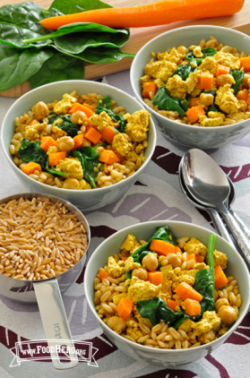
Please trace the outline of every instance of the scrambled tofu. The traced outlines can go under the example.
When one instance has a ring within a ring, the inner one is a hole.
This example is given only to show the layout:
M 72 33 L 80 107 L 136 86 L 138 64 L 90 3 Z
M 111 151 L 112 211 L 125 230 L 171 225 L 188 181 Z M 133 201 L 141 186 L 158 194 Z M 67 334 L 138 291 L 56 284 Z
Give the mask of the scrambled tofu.
M 55 146 L 50 146 L 47 151 L 47 154 L 54 153 L 58 152 L 59 150 L 59 148 Z
M 187 90 L 187 86 L 186 82 L 182 80 L 182 79 L 179 75 L 175 75 L 169 79 L 166 86 L 167 89 L 170 93 L 172 97 L 179 98 L 185 98 L 186 96 Z
M 131 252 L 129 251 L 133 251 L 139 247 L 140 245 L 137 241 L 135 236 L 129 233 L 126 239 L 122 245 L 121 248 L 121 250 L 125 250 Z
M 126 334 L 132 337 L 136 340 L 138 340 L 141 336 L 142 338 L 143 334 L 142 332 L 139 328 L 127 327 L 126 332 Z
M 199 67 L 199 71 L 203 71 L 204 72 L 208 71 L 214 75 L 216 72 L 218 66 L 218 62 L 212 57 L 209 57 L 209 56 L 204 59 Z
M 204 313 L 203 316 L 202 320 L 198 322 L 193 324 L 192 327 L 196 335 L 199 335 L 203 333 L 206 333 L 212 330 L 215 331 L 218 329 L 221 323 L 221 320 L 217 315 L 215 311 L 208 311 Z
M 190 254 L 199 254 L 206 257 L 208 249 L 207 248 L 204 244 L 197 239 L 195 238 L 191 238 L 189 241 L 184 244 L 184 251 Z
M 192 286 L 194 285 L 195 281 L 195 277 L 193 277 L 190 275 L 182 275 L 178 277 L 177 278 L 173 284 L 172 287 L 174 291 L 177 288 L 181 282 L 184 282 Z
M 56 166 L 56 170 L 60 171 L 60 172 L 64 173 L 66 178 L 74 178 L 79 180 L 83 179 L 83 170 L 82 166 L 80 162 L 77 158 L 73 158 L 69 157 L 70 158 L 64 158 L 66 159 L 60 161 L 58 165 Z
M 62 114 L 60 113 L 66 114 L 71 106 L 78 100 L 76 98 L 71 96 L 68 94 L 64 94 L 63 96 L 63 100 L 60 101 L 56 103 L 56 104 L 54 107 L 54 112 L 57 114 Z
M 52 136 L 55 140 L 60 138 L 64 136 L 67 136 L 67 132 L 55 126 L 53 126 L 51 132 L 52 130 Z
M 224 65 L 228 67 L 232 70 L 240 69 L 240 59 L 237 57 L 229 53 L 219 52 L 217 52 L 213 57 L 219 64 Z
M 160 61 L 155 61 L 151 63 L 148 63 L 145 67 L 145 75 L 148 75 L 155 79 L 159 79 L 166 83 L 167 81 L 173 74 L 176 70 L 178 66 L 174 63 L 169 62 L 169 61 L 162 60 Z
M 142 300 L 146 300 L 155 298 L 159 293 L 162 287 L 162 285 L 155 286 L 148 281 L 144 281 L 139 279 L 136 277 L 132 277 L 128 291 L 129 297 L 135 302 Z
M 215 267 L 219 265 L 220 265 L 222 269 L 226 269 L 227 265 L 228 258 L 227 258 L 226 254 L 223 253 L 216 250 L 215 250 L 213 255 L 214 257 L 214 265 Z
M 195 89 L 198 83 L 199 79 L 199 73 L 200 72 L 196 71 L 192 73 L 191 73 L 187 79 L 186 82 L 186 87 L 187 93 L 191 94 Z
M 189 332 L 194 328 L 192 327 L 196 324 L 190 319 L 187 319 L 185 320 L 184 320 L 178 328 L 180 330 L 184 330 L 185 332 Z
M 141 268 L 141 264 L 134 262 L 134 259 L 131 257 L 129 257 L 125 262 L 125 271 L 130 271 L 134 269 Z
M 183 60 L 185 56 L 186 55 L 179 52 L 174 48 L 173 48 L 170 53 L 167 51 L 166 51 L 162 53 L 158 53 L 157 55 L 157 59 L 160 61 L 164 61 L 173 63 L 177 65 L 179 65 Z
M 30 141 L 39 139 L 46 135 L 47 135 L 47 124 L 45 123 L 38 124 L 27 126 L 26 125 L 25 131 L 25 135 L 26 139 Z
M 113 121 L 109 115 L 104 111 L 99 114 L 95 114 L 93 115 L 89 118 L 92 125 L 97 126 L 98 131 L 102 131 L 105 127 L 109 126 L 116 127 L 120 124 L 113 122 Z
M 124 133 L 120 133 L 116 135 L 115 135 L 113 139 L 112 144 L 113 149 L 117 151 L 121 156 L 126 156 L 131 149 L 132 148 L 132 144 L 128 141 L 130 141 L 130 136 Z
M 239 112 L 235 113 L 229 113 L 228 117 L 229 116 L 232 119 L 238 122 L 248 118 L 246 115 L 247 114 L 242 112 Z
M 238 111 L 240 107 L 238 99 L 234 96 L 234 92 L 232 88 L 231 89 L 230 84 L 227 84 L 222 87 L 219 88 L 216 94 L 215 104 L 217 104 L 223 112 L 228 113 L 233 113 Z
M 126 128 L 125 129 L 126 133 L 131 137 L 132 142 L 142 142 L 147 139 L 147 133 L 149 124 L 149 120 L 151 115 L 145 110 L 140 110 L 131 115 L 127 113 L 124 117 L 124 118 L 127 122 Z
M 193 55 L 197 58 L 202 58 L 203 56 L 203 52 L 202 54 L 201 48 L 200 46 L 196 46 L 193 50 Z
M 219 126 L 224 122 L 225 116 L 223 113 L 219 112 L 214 112 L 210 111 L 212 112 L 208 112 L 208 117 L 207 117 L 204 115 L 199 118 L 200 121 L 202 126 Z
M 79 189 L 82 190 L 91 189 L 91 185 L 88 183 L 83 179 L 79 181 Z
M 129 297 L 128 293 L 119 293 L 121 294 L 114 295 L 112 299 L 114 304 L 117 305 L 118 305 L 121 299 L 124 298 L 129 299 Z
M 107 269 L 108 267 L 108 272 L 114 276 L 115 277 L 119 277 L 125 273 L 125 271 L 124 267 L 120 265 L 120 261 L 118 264 L 115 259 L 112 256 L 108 258 L 108 264 Z

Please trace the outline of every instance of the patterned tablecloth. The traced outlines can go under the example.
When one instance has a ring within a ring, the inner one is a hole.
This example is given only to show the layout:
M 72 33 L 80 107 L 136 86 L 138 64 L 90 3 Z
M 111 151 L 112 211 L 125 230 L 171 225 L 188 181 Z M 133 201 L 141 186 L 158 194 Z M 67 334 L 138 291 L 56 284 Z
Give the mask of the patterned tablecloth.
M 0 378 L 34 378 L 39 377 L 54 378 L 63 377 L 78 378 L 82 377 L 101 378 L 155 377 L 160 378 L 250 378 L 250 314 L 247 315 L 242 323 L 226 343 L 210 355 L 194 363 L 175 369 L 160 369 L 145 362 L 136 361 L 126 356 L 107 340 L 88 308 L 83 287 L 84 271 L 77 281 L 66 293 L 63 298 L 66 311 L 72 335 L 75 340 L 87 340 L 92 342 L 94 347 L 98 349 L 94 357 L 99 366 L 90 366 L 86 363 L 79 363 L 77 367 L 68 371 L 59 371 L 54 369 L 52 362 L 42 362 L 34 361 L 24 362 L 19 366 L 9 367 L 14 356 L 11 350 L 17 341 L 44 339 L 45 335 L 37 305 L 25 305 L 13 302 L 0 295 Z M 89 256 L 103 240 L 115 232 L 132 224 L 152 220 L 171 219 L 194 223 L 212 229 L 211 221 L 206 214 L 195 209 L 184 197 L 179 186 L 178 177 L 178 165 L 183 154 L 187 149 L 172 143 L 157 131 L 157 146 L 151 162 L 135 184 L 123 198 L 113 204 L 94 212 L 85 214 L 91 227 L 92 238 Z M 245 223 L 250 227 L 250 134 L 243 139 L 231 145 L 222 148 L 208 151 L 229 176 L 235 184 L 237 197 L 232 207 Z M 19 180 L 9 166 L 0 148 L 0 199 L 13 194 L 30 191 Z M 133 95 L 129 80 L 129 71 L 104 77 L 102 81 L 119 88 Z M 0 97 L 0 122 L 14 100 Z

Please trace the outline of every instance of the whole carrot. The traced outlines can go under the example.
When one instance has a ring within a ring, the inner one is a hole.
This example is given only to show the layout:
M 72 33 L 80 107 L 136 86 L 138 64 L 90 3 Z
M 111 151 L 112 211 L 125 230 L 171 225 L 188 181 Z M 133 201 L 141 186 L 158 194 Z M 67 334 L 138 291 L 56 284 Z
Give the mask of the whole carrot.
M 208 18 L 222 16 L 231 15 L 240 11 L 244 4 L 244 0 L 235 0 L 231 1 L 225 0 L 165 0 L 145 5 L 126 8 L 112 8 L 100 9 L 72 14 L 48 18 L 41 21 L 41 24 L 48 29 L 55 30 L 64 25 L 79 22 L 93 22 L 111 27 L 123 28 L 124 27 L 143 27 L 161 25 L 183 20 L 203 18 Z

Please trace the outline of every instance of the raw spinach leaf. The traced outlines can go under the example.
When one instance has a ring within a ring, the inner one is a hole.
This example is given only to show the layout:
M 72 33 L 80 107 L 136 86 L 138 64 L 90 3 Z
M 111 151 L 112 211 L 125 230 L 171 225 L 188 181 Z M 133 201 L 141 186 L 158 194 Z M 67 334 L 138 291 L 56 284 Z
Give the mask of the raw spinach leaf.
M 187 111 L 192 97 L 190 94 L 187 94 L 186 98 L 185 99 L 181 98 L 179 98 L 179 101 L 180 105 L 185 112 Z
M 215 235 L 211 235 L 209 240 L 208 253 L 208 260 L 210 269 L 204 269 L 197 272 L 195 278 L 195 282 L 194 289 L 198 291 L 203 297 L 202 301 L 200 302 L 201 308 L 201 317 L 204 312 L 209 311 L 214 311 L 215 307 L 214 292 L 215 294 L 214 280 L 215 282 L 214 275 L 214 260 L 213 256 L 215 240 Z
M 53 54 L 53 52 L 48 50 L 36 50 L 35 48 L 24 50 L 19 50 L 14 48 L 4 47 L 0 47 L 0 92 L 5 91 L 14 87 L 15 86 L 24 82 L 39 71 L 46 60 L 48 60 Z
M 46 10 L 33 2 L 25 2 L 20 4 L 6 5 L 0 8 L 0 41 L 1 43 L 24 49 L 32 47 L 42 47 L 48 45 L 52 43 L 51 39 L 41 42 L 28 44 L 24 45 L 22 41 L 24 39 L 28 39 L 35 38 L 46 35 L 50 33 L 50 31 L 46 30 L 39 22 L 44 19 L 46 13 L 46 17 L 55 16 L 62 14 L 58 11 L 54 10 L 47 12 L 44 11 Z
M 196 70 L 196 68 L 193 68 L 190 63 L 186 64 L 179 65 L 176 71 L 174 72 L 172 76 L 177 75 L 181 77 L 184 81 L 188 78 L 190 74 Z
M 176 111 L 178 112 L 180 116 L 186 116 L 186 114 L 184 110 L 186 106 L 185 100 L 177 98 L 172 97 L 164 85 L 158 89 L 158 90 L 156 94 L 153 99 L 153 104 L 158 106 L 160 110 L 167 110 Z M 189 104 L 187 100 L 187 108 Z M 183 107 L 184 102 L 185 103 L 185 107 Z M 189 103 L 191 99 L 191 97 L 190 96 Z
M 186 319 L 190 317 L 182 311 L 175 312 L 168 308 L 166 303 L 159 297 L 150 300 L 138 301 L 136 305 L 137 305 L 137 309 L 141 317 L 150 319 L 153 326 L 157 324 L 162 320 L 167 324 L 174 326 L 176 328 Z
M 50 7 L 50 9 L 56 8 L 58 10 L 64 14 L 69 14 L 98 9 L 108 8 L 112 8 L 113 7 L 109 5 L 102 2 L 98 0 L 54 0 Z
M 90 147 L 82 147 L 77 150 L 78 151 L 73 151 L 73 155 L 78 158 L 81 163 L 82 166 L 84 171 L 84 177 L 86 181 L 90 183 L 93 188 L 96 188 L 95 179 L 97 176 L 101 168 L 101 164 L 98 159 L 99 159 L 100 155 L 94 148 Z M 98 165 L 100 165 L 99 169 Z
M 208 114 L 210 112 L 219 112 L 223 113 L 219 107 L 219 106 L 214 103 L 212 105 L 208 106 L 207 111 L 206 113 Z
M 216 54 L 217 52 L 214 48 L 210 47 L 208 48 L 201 49 L 201 51 L 205 57 L 210 56 L 212 56 Z
M 78 133 L 79 129 L 79 125 L 75 124 L 71 122 L 71 115 L 54 115 L 56 116 L 49 117 L 49 121 L 51 125 L 52 124 L 58 119 L 62 119 L 63 121 L 63 123 L 56 125 L 55 126 L 60 129 L 61 129 L 66 132 L 67 132 L 68 136 L 75 137 Z
M 127 53 L 122 51 L 118 48 L 106 48 L 101 46 L 101 47 L 92 48 L 90 47 L 83 51 L 82 53 L 78 54 L 67 53 L 67 52 L 58 48 L 57 49 L 58 51 L 87 62 L 97 64 L 101 64 L 115 62 L 119 61 L 125 57 L 134 58 L 135 54 Z
M 18 151 L 19 156 L 24 162 L 28 163 L 31 161 L 35 162 L 41 165 L 42 169 L 54 175 L 65 176 L 65 174 L 56 170 L 57 169 L 51 168 L 49 166 L 48 156 L 47 153 L 40 146 L 40 141 L 31 142 L 24 138 Z
M 29 83 L 32 90 L 33 89 L 42 85 L 57 81 L 64 80 L 84 79 L 84 66 L 80 60 L 70 57 L 60 53 L 53 56 L 45 62 L 39 71 L 29 79 Z
M 118 122 L 120 122 L 119 132 L 124 133 L 125 133 L 126 122 L 125 121 L 123 117 L 123 116 L 118 113 L 113 112 L 112 107 L 111 99 L 110 96 L 105 96 L 98 100 L 98 102 L 95 111 L 98 115 L 99 114 L 104 111 L 105 112 L 117 123 Z
M 107 26 L 89 22 L 85 23 L 78 22 L 66 25 L 59 28 L 55 31 L 49 34 L 30 39 L 27 39 L 22 42 L 29 44 L 48 39 L 54 39 L 55 46 L 66 51 L 73 54 L 77 54 L 82 52 L 88 47 L 96 47 L 104 45 L 107 47 L 121 47 L 128 41 L 130 33 L 128 29 L 115 29 L 107 27 Z
M 185 58 L 188 62 L 196 64 L 198 67 L 202 62 L 202 60 L 206 58 L 208 56 L 212 56 L 216 54 L 217 52 L 214 48 L 210 47 L 209 48 L 201 49 L 202 54 L 203 52 L 203 57 L 201 58 L 196 58 L 194 55 L 192 50 L 189 50 L 186 55 Z
M 235 95 L 239 92 L 242 80 L 245 74 L 244 69 L 240 70 L 234 70 L 229 73 L 233 76 L 233 77 L 235 81 L 235 84 L 232 85 L 232 89 L 234 90 L 234 95 Z

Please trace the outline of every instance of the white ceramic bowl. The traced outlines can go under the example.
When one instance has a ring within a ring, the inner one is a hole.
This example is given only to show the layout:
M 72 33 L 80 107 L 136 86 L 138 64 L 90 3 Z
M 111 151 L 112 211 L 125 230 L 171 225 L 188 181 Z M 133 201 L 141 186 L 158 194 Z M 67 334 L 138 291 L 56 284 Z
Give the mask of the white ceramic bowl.
M 52 187 L 34 180 L 22 172 L 14 163 L 9 151 L 10 144 L 15 128 L 14 120 L 28 111 L 39 101 L 43 101 L 47 103 L 51 102 L 55 99 L 61 99 L 64 93 L 69 93 L 76 89 L 78 94 L 97 93 L 104 96 L 108 95 L 113 99 L 117 101 L 118 105 L 124 106 L 127 112 L 131 113 L 143 109 L 142 105 L 136 100 L 126 93 L 116 88 L 99 82 L 79 80 L 69 80 L 47 84 L 29 92 L 17 100 L 11 107 L 7 113 L 3 121 L 1 133 L 1 137 L 3 149 L 8 161 L 18 176 L 26 185 L 32 191 L 39 191 L 48 193 L 68 200 L 85 211 L 95 210 L 111 203 L 117 200 L 125 194 L 138 178 L 140 174 L 146 167 L 150 160 L 155 148 L 156 140 L 156 133 L 153 121 L 150 119 L 148 138 L 149 145 L 145 152 L 146 160 L 138 170 L 133 175 L 122 181 L 109 187 L 86 190 L 70 190 Z
M 244 137 L 250 130 L 250 119 L 232 125 L 216 127 L 202 127 L 182 124 L 171 120 L 161 115 L 149 107 L 142 99 L 141 92 L 140 78 L 144 75 L 144 68 L 147 63 L 152 57 L 151 52 L 165 52 L 168 48 L 177 47 L 181 45 L 188 47 L 192 45 L 198 45 L 203 38 L 208 40 L 210 36 L 214 36 L 220 42 L 224 45 L 228 45 L 236 48 L 240 52 L 244 52 L 250 55 L 250 37 L 238 31 L 227 28 L 217 26 L 199 25 L 197 26 L 192 26 L 175 29 L 162 34 L 151 40 L 140 49 L 133 61 L 130 74 L 131 85 L 136 96 L 143 104 L 145 108 L 155 116 L 163 133 L 169 138 L 177 143 L 191 147 L 195 147 L 203 149 L 216 148 L 229 144 Z
M 148 222 L 130 226 L 119 231 L 104 241 L 95 251 L 92 255 L 86 267 L 84 282 L 85 295 L 89 306 L 94 316 L 109 339 L 123 352 L 127 355 L 137 360 L 142 360 L 154 365 L 166 367 L 174 367 L 183 364 L 189 363 L 204 357 L 222 344 L 228 338 L 241 322 L 248 311 L 250 299 L 249 273 L 242 258 L 231 245 L 220 236 L 216 236 L 215 248 L 220 251 L 226 253 L 228 257 L 228 267 L 226 271 L 227 276 L 233 276 L 237 279 L 239 287 L 239 291 L 242 297 L 242 303 L 239 316 L 237 320 L 225 335 L 210 343 L 194 348 L 183 350 L 165 350 L 148 347 L 134 343 L 117 334 L 113 331 L 99 318 L 94 306 L 94 293 L 93 282 L 100 268 L 106 264 L 109 256 L 112 256 L 120 251 L 120 247 L 124 241 L 128 233 L 131 233 L 139 239 L 148 240 L 154 232 L 156 227 L 169 225 L 171 229 L 177 238 L 183 236 L 196 237 L 207 245 L 211 231 L 199 226 L 185 222 L 171 221 L 158 221 Z

